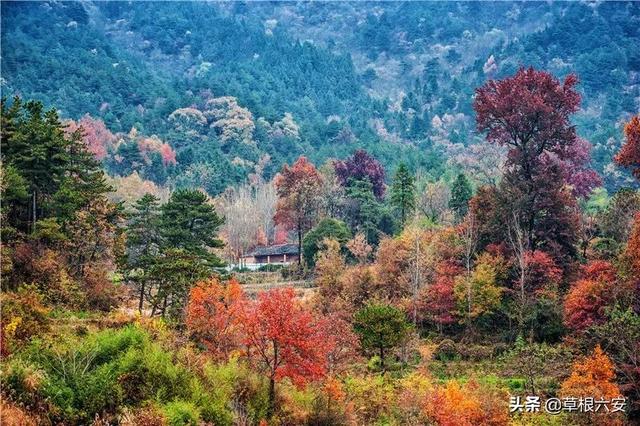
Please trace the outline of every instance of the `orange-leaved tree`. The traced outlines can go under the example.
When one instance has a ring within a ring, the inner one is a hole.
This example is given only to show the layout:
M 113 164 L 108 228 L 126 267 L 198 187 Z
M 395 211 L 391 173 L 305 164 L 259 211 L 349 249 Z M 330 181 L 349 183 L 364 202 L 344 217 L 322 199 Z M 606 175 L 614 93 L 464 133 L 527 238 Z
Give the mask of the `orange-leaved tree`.
M 572 369 L 571 375 L 562 383 L 560 391 L 560 396 L 581 397 L 589 397 L 610 399 L 620 397 L 621 395 L 620 389 L 614 381 L 615 375 L 614 364 L 598 344 L 595 348 L 592 355 L 575 363 Z
M 222 283 L 216 278 L 212 278 L 198 283 L 191 290 L 188 304 L 186 310 L 186 324 L 188 329 L 194 337 L 206 347 L 208 351 L 215 359 L 226 360 L 234 349 L 239 348 L 242 342 L 242 333 L 240 320 L 241 312 L 246 301 L 244 294 L 238 282 L 234 278 L 226 283 Z
M 331 341 L 325 335 L 326 326 L 324 317 L 316 317 L 296 300 L 293 288 L 286 289 L 274 289 L 260 294 L 257 301 L 247 304 L 241 318 L 246 354 L 251 362 L 266 375 L 269 381 L 269 416 L 274 413 L 276 406 L 276 382 L 284 378 L 289 378 L 297 385 L 303 385 L 309 381 L 322 378 L 326 374 L 328 355 L 331 349 Z
M 625 143 L 614 159 L 616 163 L 622 166 L 632 168 L 632 172 L 636 178 L 640 179 L 640 115 L 636 115 L 627 123 L 624 130 L 626 139 Z

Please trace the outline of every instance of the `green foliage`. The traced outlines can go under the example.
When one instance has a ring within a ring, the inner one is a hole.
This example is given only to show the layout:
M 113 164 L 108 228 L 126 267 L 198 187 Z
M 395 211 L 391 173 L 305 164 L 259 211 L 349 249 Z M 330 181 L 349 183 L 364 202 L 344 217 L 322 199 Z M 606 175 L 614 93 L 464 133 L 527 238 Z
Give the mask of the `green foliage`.
M 466 176 L 462 173 L 460 173 L 452 184 L 451 191 L 451 197 L 449 202 L 449 206 L 454 212 L 458 220 L 461 220 L 466 214 L 468 210 L 468 203 L 472 196 L 472 188 Z
M 407 321 L 404 313 L 394 306 L 375 303 L 371 303 L 363 308 L 354 315 L 354 330 L 359 335 L 361 343 L 364 348 L 376 350 L 380 358 L 382 367 L 385 368 L 385 351 L 393 348 L 406 339 L 413 327 Z
M 193 404 L 185 401 L 173 401 L 164 406 L 163 410 L 170 426 L 195 426 L 199 424 L 200 411 Z
M 315 227 L 306 234 L 302 242 L 303 256 L 309 266 L 312 267 L 315 263 L 316 254 L 321 250 L 323 240 L 327 238 L 333 239 L 339 242 L 342 248 L 351 237 L 351 233 L 345 223 L 339 220 L 332 218 L 325 218 L 318 223 Z
M 410 173 L 405 163 L 401 163 L 398 167 L 392 181 L 391 192 L 391 202 L 400 215 L 400 222 L 403 227 L 408 217 L 414 210 L 416 206 L 415 191 L 415 179 Z
M 164 242 L 169 247 L 182 249 L 205 260 L 212 266 L 222 266 L 221 261 L 214 255 L 210 253 L 207 249 L 222 247 L 222 242 L 216 236 L 219 226 L 223 223 L 223 219 L 219 217 L 212 205 L 208 204 L 206 195 L 197 190 L 178 190 L 173 192 L 168 202 L 162 206 L 161 226 Z

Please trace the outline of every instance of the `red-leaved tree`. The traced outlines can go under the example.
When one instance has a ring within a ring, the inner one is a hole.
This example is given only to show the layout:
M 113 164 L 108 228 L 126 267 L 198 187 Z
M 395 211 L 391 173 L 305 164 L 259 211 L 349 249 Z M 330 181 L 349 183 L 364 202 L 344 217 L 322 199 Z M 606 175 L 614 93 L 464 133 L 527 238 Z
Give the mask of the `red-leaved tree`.
M 325 333 L 327 326 L 323 317 L 316 317 L 302 307 L 295 297 L 293 289 L 274 289 L 260 294 L 257 301 L 246 305 L 241 320 L 247 357 L 255 366 L 267 376 L 269 383 L 269 416 L 274 413 L 276 406 L 276 382 L 283 378 L 290 378 L 295 384 L 302 385 L 309 381 L 322 378 L 327 372 L 328 357 L 333 339 L 328 339 Z
M 87 146 L 87 148 L 95 157 L 99 161 L 103 160 L 114 147 L 116 138 L 106 127 L 103 121 L 99 119 L 95 119 L 86 114 L 77 122 L 72 121 L 66 122 L 67 126 L 65 130 L 66 134 L 71 134 L 82 126 L 83 132 L 83 140 Z
M 217 360 L 226 360 L 233 350 L 238 349 L 242 342 L 242 333 L 240 320 L 243 307 L 246 302 L 244 294 L 238 282 L 234 278 L 224 284 L 214 277 L 210 279 L 199 283 L 191 289 L 186 311 L 185 323 L 192 336 L 205 346 L 210 354 Z
M 320 197 L 322 178 L 315 166 L 302 156 L 290 167 L 285 164 L 274 180 L 279 198 L 274 219 L 275 223 L 287 229 L 296 231 L 298 239 L 298 253 L 302 253 L 301 246 L 304 235 L 316 223 L 321 202 Z M 299 264 L 302 259 L 299 255 Z
M 379 161 L 370 155 L 365 150 L 359 149 L 352 156 L 344 161 L 335 161 L 334 164 L 336 175 L 340 184 L 346 187 L 350 180 L 368 180 L 372 185 L 374 194 L 378 199 L 382 199 L 385 191 L 385 182 L 384 184 L 385 173 L 384 168 Z
M 580 95 L 575 89 L 577 77 L 570 74 L 562 83 L 546 72 L 522 68 L 512 77 L 501 80 L 491 80 L 477 90 L 474 103 L 478 130 L 486 133 L 487 142 L 509 147 L 505 175 L 499 189 L 499 205 L 508 210 L 500 215 L 504 218 L 515 215 L 524 232 L 525 245 L 532 251 L 543 247 L 557 258 L 574 255 L 577 223 L 575 216 L 575 201 L 571 192 L 578 195 L 587 194 L 600 180 L 588 167 L 589 147 L 587 143 L 579 139 L 569 117 L 579 109 Z

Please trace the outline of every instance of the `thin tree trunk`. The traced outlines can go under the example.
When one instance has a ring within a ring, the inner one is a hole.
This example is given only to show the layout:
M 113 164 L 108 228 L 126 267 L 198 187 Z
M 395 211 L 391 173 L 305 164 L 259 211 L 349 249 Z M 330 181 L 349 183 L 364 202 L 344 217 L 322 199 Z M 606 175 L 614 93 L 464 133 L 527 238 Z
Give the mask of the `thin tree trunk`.
M 141 315 L 142 313 L 143 305 L 144 301 L 145 283 L 144 279 L 143 281 L 142 279 L 141 286 L 139 300 L 139 311 Z

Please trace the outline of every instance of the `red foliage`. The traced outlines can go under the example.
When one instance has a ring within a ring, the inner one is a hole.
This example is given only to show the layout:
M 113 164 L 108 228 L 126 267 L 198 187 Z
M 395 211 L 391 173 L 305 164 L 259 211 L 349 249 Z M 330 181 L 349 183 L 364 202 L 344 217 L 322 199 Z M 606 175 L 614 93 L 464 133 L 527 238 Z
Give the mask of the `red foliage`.
M 333 349 L 325 333 L 327 326 L 324 318 L 316 318 L 296 300 L 293 288 L 275 289 L 260 294 L 256 302 L 247 304 L 241 317 L 242 326 L 247 354 L 261 369 L 266 371 L 270 380 L 275 381 L 287 377 L 300 386 L 311 380 L 322 378 L 327 370 L 327 354 Z
M 604 323 L 607 319 L 606 309 L 613 304 L 619 292 L 625 290 L 617 281 L 617 275 L 613 265 L 605 261 L 595 260 L 582 267 L 582 279 L 573 284 L 566 296 L 564 304 L 564 319 L 567 326 L 577 331 L 583 331 L 593 325 Z
M 578 81 L 576 75 L 569 75 L 562 84 L 549 73 L 531 68 L 521 68 L 513 77 L 498 81 L 491 80 L 477 90 L 474 106 L 477 116 L 478 130 L 482 132 L 486 131 L 488 141 L 513 147 L 509 152 L 509 163 L 518 164 L 534 160 L 542 153 L 546 151 L 554 153 L 563 158 L 567 154 L 566 148 L 577 142 L 575 128 L 570 122 L 570 115 L 578 110 L 580 102 L 580 96 L 574 88 Z
M 571 187 L 575 195 L 585 195 L 598 181 L 597 175 L 588 168 L 589 154 L 589 144 L 579 139 L 570 118 L 579 109 L 580 95 L 575 89 L 577 78 L 571 74 L 562 83 L 547 72 L 521 68 L 513 77 L 498 81 L 492 80 L 477 90 L 474 105 L 476 113 L 478 131 L 486 132 L 487 141 L 509 147 L 505 176 L 500 185 L 499 199 L 495 207 L 496 213 L 490 214 L 491 232 L 499 231 L 505 219 L 516 213 L 533 250 L 543 247 L 564 265 L 574 252 L 577 227 L 574 196 L 566 188 Z M 494 235 L 492 243 L 499 240 L 499 235 Z
M 455 323 L 455 318 L 453 314 L 456 308 L 456 301 L 454 293 L 455 278 L 463 272 L 462 268 L 458 265 L 450 261 L 444 261 L 437 265 L 435 282 L 431 285 L 426 287 L 422 300 L 420 311 L 423 317 L 436 323 L 443 325 Z
M 360 345 L 358 336 L 353 331 L 351 323 L 343 319 L 336 313 L 330 315 L 319 325 L 324 325 L 326 329 L 321 332 L 327 337 L 327 346 L 329 350 L 327 353 L 327 360 L 328 370 L 333 374 L 338 374 L 343 372 L 353 362 L 358 359 Z
M 353 156 L 343 161 L 335 161 L 334 166 L 339 183 L 343 186 L 347 186 L 350 180 L 368 180 L 372 185 L 375 196 L 380 199 L 384 196 L 385 188 L 385 173 L 384 168 L 379 161 L 374 158 L 365 151 L 360 149 L 354 152 Z
M 622 166 L 632 168 L 634 176 L 640 180 L 640 115 L 636 115 L 627 123 L 624 130 L 626 139 L 625 143 L 614 159 L 616 163 Z
M 614 267 L 610 262 L 602 260 L 593 260 L 588 263 L 582 267 L 582 274 L 583 279 L 588 280 L 598 281 L 613 282 L 616 280 L 617 275 L 616 271 Z
M 72 133 L 82 126 L 84 136 L 83 139 L 89 151 L 94 155 L 97 160 L 103 160 L 112 149 L 113 149 L 116 138 L 106 127 L 102 120 L 93 118 L 87 114 L 81 118 L 78 122 L 70 121 L 67 124 L 65 131 L 68 134 Z
M 164 166 L 177 164 L 175 151 L 166 143 L 165 143 L 160 147 L 160 152 Z
M 556 264 L 552 257 L 548 254 L 539 250 L 526 252 L 525 254 L 527 269 L 526 278 L 526 287 L 528 292 L 541 293 L 549 289 L 553 290 L 560 282 L 562 278 L 562 270 Z
M 611 297 L 611 290 L 607 282 L 601 281 L 586 280 L 582 279 L 575 283 L 568 292 L 564 304 L 564 319 L 567 326 L 577 331 L 582 331 L 593 325 L 603 323 L 606 319 L 605 310 L 609 305 Z
M 280 226 L 276 226 L 275 229 L 274 244 L 286 244 L 288 241 L 288 235 L 287 231 L 284 227 Z
M 164 166 L 177 164 L 175 151 L 168 144 L 163 142 L 155 136 L 150 136 L 152 137 L 140 138 L 137 143 L 139 152 L 148 164 L 151 160 L 148 154 L 155 152 L 160 154 Z
M 279 198 L 274 221 L 288 230 L 296 229 L 300 245 L 305 232 L 311 228 L 317 219 L 317 211 L 320 201 L 319 195 L 322 182 L 322 177 L 314 165 L 302 156 L 290 167 L 285 164 L 280 172 L 275 178 L 275 184 Z
M 573 194 L 576 196 L 584 197 L 589 195 L 592 189 L 602 184 L 602 180 L 597 172 L 589 168 L 589 164 L 591 160 L 591 151 L 592 147 L 589 142 L 581 138 L 577 138 L 573 144 L 566 146 L 562 157 L 549 157 L 549 161 L 553 162 L 558 165 L 565 182 L 571 185 Z
M 205 345 L 214 358 L 221 360 L 227 359 L 231 352 L 239 347 L 241 342 L 240 325 L 240 319 L 245 300 L 243 292 L 238 282 L 234 278 L 225 284 L 220 283 L 215 277 L 205 281 L 201 282 L 191 289 L 189 300 L 186 310 L 186 324 L 188 329 L 199 341 Z

